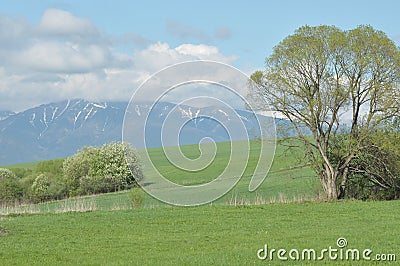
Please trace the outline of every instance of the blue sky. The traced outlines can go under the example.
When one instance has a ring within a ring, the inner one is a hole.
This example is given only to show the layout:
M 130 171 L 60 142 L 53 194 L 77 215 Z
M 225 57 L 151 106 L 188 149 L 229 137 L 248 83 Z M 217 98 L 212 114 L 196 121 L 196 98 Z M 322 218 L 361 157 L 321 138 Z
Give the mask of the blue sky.
M 383 31 L 398 44 L 400 43 L 400 1 L 211 1 L 74 1 L 22 1 L 2 1 L 0 12 L 0 60 L 0 97 L 0 110 L 7 109 L 19 110 L 49 101 L 80 97 L 96 100 L 105 100 L 126 99 L 132 92 L 133 88 L 154 72 L 167 65 L 191 59 L 210 59 L 231 64 L 247 73 L 263 67 L 264 58 L 269 55 L 276 44 L 302 25 L 334 25 L 344 29 L 350 29 L 362 24 L 370 24 L 375 28 Z

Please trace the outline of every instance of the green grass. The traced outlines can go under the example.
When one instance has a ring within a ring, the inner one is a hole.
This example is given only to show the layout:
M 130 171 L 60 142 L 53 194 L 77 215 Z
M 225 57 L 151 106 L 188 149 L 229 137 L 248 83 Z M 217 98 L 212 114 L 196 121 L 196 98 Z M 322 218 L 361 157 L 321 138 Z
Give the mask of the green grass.
M 298 151 L 293 151 L 288 155 L 284 146 L 278 145 L 276 150 L 274 162 L 266 178 L 259 188 L 254 192 L 248 192 L 249 183 L 255 168 L 260 148 L 257 142 L 252 142 L 248 164 L 243 176 L 233 189 L 225 195 L 213 203 L 215 205 L 224 205 L 247 204 L 269 202 L 296 201 L 308 200 L 317 198 L 321 192 L 321 188 L 318 180 L 313 172 L 310 168 L 306 167 L 297 168 L 292 166 L 300 165 L 298 160 L 303 155 Z M 209 182 L 219 174 L 225 166 L 230 154 L 230 148 L 229 143 L 218 143 L 218 152 L 214 163 L 201 172 L 191 173 L 177 168 L 168 161 L 160 148 L 153 149 L 149 149 L 149 153 L 154 163 L 161 173 L 172 181 L 182 184 L 196 184 Z M 99 210 L 125 209 L 129 207 L 128 191 L 121 191 L 123 192 L 103 194 L 92 196 L 81 197 L 36 205 L 33 211 L 28 208 L 28 212 L 48 212 L 61 211 L 67 207 L 73 207 L 77 202 L 92 206 L 93 204 Z M 183 153 L 189 157 L 196 158 L 199 154 L 197 145 L 182 146 Z M 163 206 L 167 205 L 146 194 L 144 205 L 146 207 Z
M 260 197 L 268 201 L 272 199 L 278 199 L 283 197 L 289 199 L 305 197 L 306 198 L 316 198 L 322 192 L 319 181 L 314 172 L 308 167 L 295 167 L 303 164 L 299 161 L 303 156 L 301 150 L 295 150 L 288 153 L 284 145 L 277 145 L 275 156 L 272 166 L 262 185 L 258 188 L 256 192 L 249 192 L 248 187 L 256 166 L 260 150 L 260 143 L 253 140 L 250 144 L 250 150 L 248 163 L 244 173 L 241 179 L 236 185 L 233 190 L 226 195 L 215 202 L 216 204 L 225 203 L 233 198 L 254 202 L 256 197 Z M 191 172 L 183 170 L 171 164 L 160 148 L 148 150 L 153 163 L 161 174 L 169 180 L 182 185 L 190 185 L 203 184 L 211 181 L 217 177 L 225 168 L 229 160 L 231 150 L 229 142 L 217 143 L 217 151 L 215 159 L 208 167 L 201 171 Z M 199 150 L 197 145 L 187 145 L 181 147 L 183 154 L 192 159 L 197 158 L 200 154 Z M 244 154 L 247 151 L 238 151 Z
M 254 171 L 260 150 L 259 142 L 253 140 L 250 147 L 250 155 L 247 167 L 241 179 L 231 191 L 213 203 L 215 205 L 227 205 L 261 203 L 267 202 L 300 201 L 318 198 L 321 192 L 321 187 L 319 182 L 312 170 L 307 167 L 298 168 L 294 167 L 301 164 L 298 160 L 303 156 L 298 149 L 287 153 L 284 145 L 278 145 L 276 149 L 274 161 L 270 170 L 266 178 L 259 188 L 254 192 L 249 192 L 248 188 L 250 180 Z M 225 167 L 230 155 L 230 143 L 217 143 L 217 154 L 213 163 L 204 170 L 193 173 L 179 169 L 169 162 L 160 148 L 148 149 L 153 162 L 160 172 L 170 180 L 180 184 L 196 184 L 209 182 L 215 178 Z M 76 205 L 85 205 L 91 207 L 94 205 L 97 210 L 102 210 L 125 209 L 129 207 L 128 191 L 121 191 L 123 192 L 113 193 L 82 197 L 52 202 L 25 207 L 23 212 L 60 212 L 64 209 L 72 208 Z M 193 159 L 198 157 L 200 153 L 197 145 L 187 145 L 181 147 L 184 154 Z M 143 205 L 146 207 L 165 206 L 165 204 L 157 200 L 146 194 L 145 200 Z M 20 168 L 24 166 L 33 168 L 38 162 L 15 165 L 15 167 Z M 19 212 L 20 208 L 13 209 L 5 211 L 0 209 L 0 213 Z
M 275 204 L 247 207 L 218 206 L 188 207 L 170 207 L 148 208 L 120 211 L 95 211 L 97 212 L 7 216 L 0 218 L 0 256 L 2 265 L 68 265 L 72 264 L 89 265 L 317 265 L 321 264 L 366 265 L 377 263 L 336 261 L 311 262 L 307 261 L 258 261 L 256 251 L 268 244 L 269 248 L 301 249 L 310 248 L 321 250 L 330 246 L 336 248 L 336 240 L 340 237 L 345 237 L 348 242 L 348 248 L 372 249 L 374 253 L 394 253 L 399 257 L 400 243 L 398 237 L 400 230 L 398 224 L 400 213 L 396 211 L 400 206 L 399 200 L 389 202 L 339 202 L 331 203 Z
M 130 209 L 127 191 L 75 198 L 29 206 L 19 206 L 15 208 L 0 208 L 1 213 L 40 213 L 36 214 L 12 214 L 0 217 L 0 265 L 68 265 L 72 264 L 95 265 L 259 265 L 310 265 L 319 264 L 364 265 L 368 262 L 308 261 L 258 261 L 256 252 L 267 244 L 271 248 L 299 249 L 312 248 L 318 251 L 331 246 L 335 249 L 337 238 L 346 237 L 349 248 L 371 249 L 376 253 L 394 253 L 399 257 L 400 244 L 398 237 L 400 230 L 398 225 L 400 201 L 382 202 L 362 202 L 348 201 L 328 203 L 323 202 L 264 204 L 270 202 L 303 201 L 317 198 L 321 191 L 319 183 L 311 169 L 306 167 L 298 168 L 302 154 L 300 150 L 287 153 L 284 146 L 278 144 L 273 165 L 265 180 L 256 192 L 248 192 L 248 185 L 255 167 L 259 146 L 252 141 L 249 162 L 242 178 L 231 192 L 211 204 L 199 207 L 174 207 L 161 203 L 146 194 L 144 208 Z M 223 168 L 230 153 L 228 143 L 218 143 L 218 153 L 214 164 L 192 175 L 175 167 L 168 162 L 160 149 L 150 149 L 149 153 L 156 167 L 172 181 L 182 184 L 197 184 L 211 181 Z M 199 156 L 198 146 L 194 145 L 182 146 L 183 153 L 193 159 Z M 254 203 L 263 204 L 258 206 L 247 206 Z M 33 162 L 25 167 L 35 167 Z
M 34 169 L 39 162 L 39 161 L 35 162 L 28 162 L 24 163 L 14 164 L 4 166 L 0 166 L 3 168 L 7 168 L 12 169 L 19 168 Z

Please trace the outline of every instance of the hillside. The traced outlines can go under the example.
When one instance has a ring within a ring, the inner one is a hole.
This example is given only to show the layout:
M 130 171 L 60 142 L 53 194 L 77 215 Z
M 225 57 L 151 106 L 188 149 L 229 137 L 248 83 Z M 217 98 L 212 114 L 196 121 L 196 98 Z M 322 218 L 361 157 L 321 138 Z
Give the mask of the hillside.
M 250 142 L 250 152 L 246 167 L 242 177 L 232 190 L 223 197 L 212 203 L 220 205 L 240 203 L 242 204 L 290 201 L 301 201 L 318 199 L 322 189 L 318 179 L 313 171 L 308 167 L 302 167 L 303 163 L 299 160 L 304 157 L 301 149 L 293 149 L 289 154 L 284 143 L 278 144 L 275 151 L 275 156 L 271 168 L 262 184 L 254 193 L 248 191 L 250 181 L 253 175 L 257 165 L 260 148 L 260 142 L 255 140 Z M 214 161 L 207 167 L 201 171 L 189 172 L 183 169 L 178 168 L 166 158 L 162 148 L 154 148 L 148 149 L 148 153 L 154 165 L 163 176 L 169 180 L 182 185 L 197 185 L 207 183 L 217 178 L 225 168 L 230 158 L 230 153 L 231 147 L 229 142 L 221 142 L 217 144 L 217 152 Z M 114 207 L 125 208 L 129 206 L 129 201 L 127 196 L 128 192 L 124 192 L 104 194 L 79 198 L 75 198 L 71 200 L 51 202 L 23 208 L 9 209 L 0 208 L 0 214 L 18 212 L 42 212 L 53 211 L 57 209 L 63 209 L 64 204 L 71 205 L 77 202 L 95 206 L 99 210 L 109 210 Z M 180 147 L 182 152 L 190 158 L 196 158 L 201 154 L 197 145 L 185 145 Z M 26 168 L 34 170 L 35 166 L 40 162 L 38 162 L 8 165 L 7 168 L 13 169 L 18 168 Z M 144 203 L 145 207 L 154 206 L 163 206 L 166 205 L 156 200 L 147 194 Z M 153 185 L 147 182 L 145 177 L 142 183 L 148 188 Z M 245 151 L 237 151 L 241 153 L 245 153 Z M 163 190 L 168 191 L 165 187 Z

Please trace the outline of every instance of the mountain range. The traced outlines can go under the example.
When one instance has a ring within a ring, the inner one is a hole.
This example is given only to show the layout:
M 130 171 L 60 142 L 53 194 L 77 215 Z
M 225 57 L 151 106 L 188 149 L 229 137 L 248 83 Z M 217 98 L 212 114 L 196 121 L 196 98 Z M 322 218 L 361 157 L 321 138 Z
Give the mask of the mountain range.
M 9 111 L 0 111 L 0 165 L 4 165 L 66 157 L 72 155 L 85 146 L 96 146 L 115 141 L 121 141 L 123 121 L 128 102 L 92 102 L 81 99 L 75 99 L 45 104 L 17 113 Z M 147 118 L 146 131 L 146 147 L 158 147 L 162 145 L 176 145 L 172 143 L 161 142 L 161 130 L 166 117 L 183 124 L 179 140 L 180 145 L 197 143 L 205 137 L 209 137 L 216 141 L 229 141 L 229 135 L 225 127 L 230 127 L 232 123 L 231 117 L 223 110 L 215 106 L 199 108 L 164 102 L 155 104 Z M 247 130 L 250 140 L 259 136 L 257 129 L 257 119 L 254 114 L 246 111 L 236 110 Z M 141 103 L 129 109 L 135 110 L 129 117 L 135 119 L 144 119 L 139 116 L 148 113 L 151 103 Z M 262 116 L 256 116 L 261 120 L 268 120 Z M 144 148 L 140 146 L 135 148 Z

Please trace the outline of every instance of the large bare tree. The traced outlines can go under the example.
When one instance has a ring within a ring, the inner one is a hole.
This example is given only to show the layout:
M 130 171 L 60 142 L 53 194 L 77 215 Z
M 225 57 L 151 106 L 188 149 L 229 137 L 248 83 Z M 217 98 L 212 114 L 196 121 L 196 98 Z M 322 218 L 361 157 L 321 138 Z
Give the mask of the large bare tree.
M 310 163 L 318 175 L 328 200 L 344 197 L 350 163 L 363 149 L 363 139 L 380 125 L 382 121 L 399 114 L 400 49 L 382 32 L 376 30 L 369 26 L 360 26 L 352 30 L 344 31 L 332 26 L 303 26 L 287 37 L 275 47 L 271 56 L 267 58 L 265 71 L 257 71 L 252 74 L 250 85 L 250 98 L 253 102 L 264 98 L 269 104 L 271 109 L 278 111 L 291 121 L 299 138 L 304 144 Z M 339 134 L 346 148 L 335 150 L 333 142 Z M 301 127 L 306 127 L 310 131 L 305 131 Z

